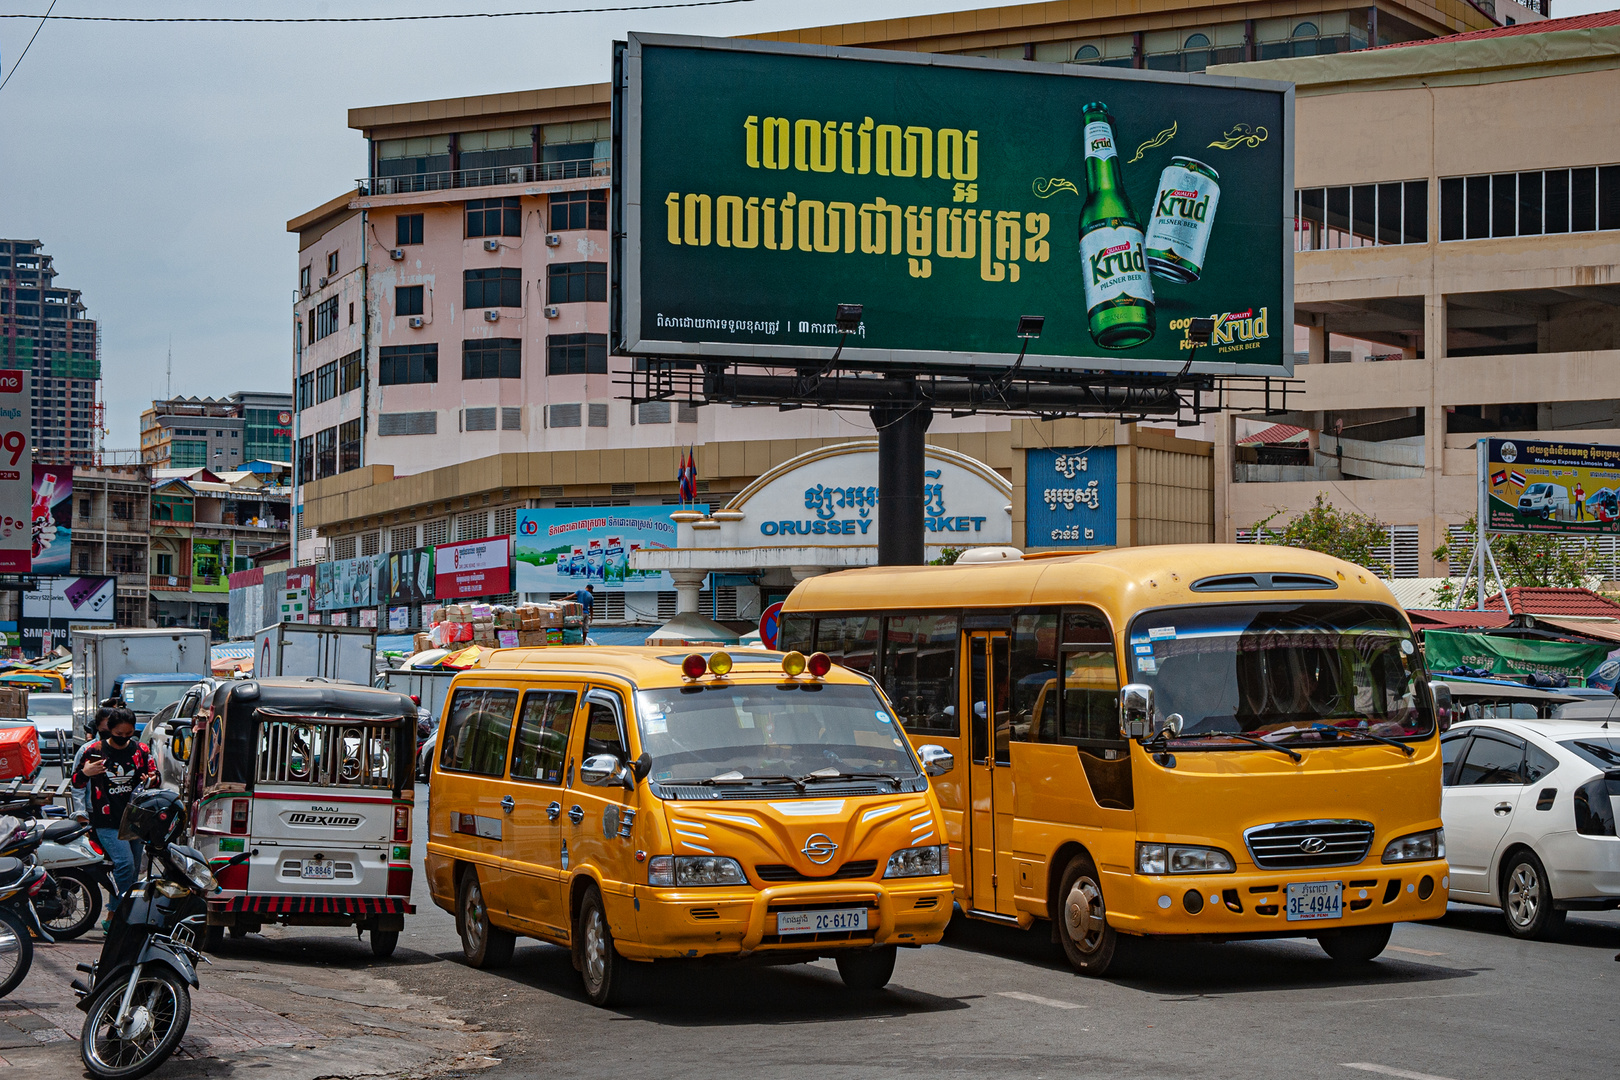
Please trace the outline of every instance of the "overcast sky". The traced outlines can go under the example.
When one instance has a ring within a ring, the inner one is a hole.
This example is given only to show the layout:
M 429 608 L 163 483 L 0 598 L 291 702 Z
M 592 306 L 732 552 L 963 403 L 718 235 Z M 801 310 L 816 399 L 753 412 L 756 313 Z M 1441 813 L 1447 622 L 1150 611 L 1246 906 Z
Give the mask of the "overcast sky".
M 610 42 L 631 30 L 725 35 L 989 6 L 955 0 L 755 0 L 722 7 L 448 22 L 293 26 L 48 23 L 0 98 L 0 236 L 41 240 L 60 273 L 57 284 L 83 290 L 89 315 L 100 321 L 109 449 L 137 446 L 139 411 L 165 392 L 165 360 L 172 338 L 174 394 L 219 396 L 241 389 L 290 390 L 292 305 L 297 244 L 284 222 L 350 188 L 365 169 L 364 140 L 345 126 L 350 107 L 601 81 L 609 76 Z M 59 0 L 55 15 L 327 17 L 616 6 L 624 0 L 240 0 L 228 4 L 175 0 Z M 0 67 L 8 74 L 38 22 L 0 18 Z M 1620 7 L 1620 0 L 1553 0 L 1555 17 Z M 50 0 L 0 0 L 0 13 L 44 11 Z

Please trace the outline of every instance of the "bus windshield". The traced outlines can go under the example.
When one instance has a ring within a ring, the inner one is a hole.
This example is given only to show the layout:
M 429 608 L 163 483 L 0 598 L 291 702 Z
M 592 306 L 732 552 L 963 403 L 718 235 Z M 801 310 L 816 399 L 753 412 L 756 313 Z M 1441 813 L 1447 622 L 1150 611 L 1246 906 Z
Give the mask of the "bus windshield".
M 642 691 L 637 696 L 642 748 L 653 758 L 651 779 L 663 784 L 744 783 L 754 779 L 809 781 L 859 775 L 870 780 L 877 773 L 901 782 L 919 775 L 897 722 L 871 686 L 790 682 L 777 684 L 718 683 Z
M 141 714 L 154 713 L 180 700 L 194 683 L 186 682 L 157 682 L 143 683 L 129 680 L 123 687 L 123 694 L 126 703 L 131 710 Z
M 1420 737 L 1432 732 L 1433 715 L 1410 630 L 1393 610 L 1373 604 L 1312 602 L 1228 604 L 1156 610 L 1136 617 L 1130 633 L 1130 679 L 1153 687 L 1156 717 L 1182 716 L 1181 748 L 1230 747 L 1234 741 L 1221 733 L 1248 733 L 1274 743 L 1320 743 L 1357 740 L 1357 734 L 1396 738 Z

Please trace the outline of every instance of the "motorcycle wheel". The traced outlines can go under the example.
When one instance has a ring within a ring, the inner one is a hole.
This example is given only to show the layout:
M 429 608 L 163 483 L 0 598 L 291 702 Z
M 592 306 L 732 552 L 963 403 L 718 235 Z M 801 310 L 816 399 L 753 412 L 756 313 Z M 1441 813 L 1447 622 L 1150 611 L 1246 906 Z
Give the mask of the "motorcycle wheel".
M 80 936 L 96 925 L 102 911 L 101 889 L 97 878 L 76 869 L 69 869 L 52 873 L 58 887 L 62 911 L 58 917 L 44 922 L 45 927 L 56 941 L 71 940 Z
M 31 966 L 34 949 L 29 929 L 22 919 L 7 908 L 0 907 L 0 997 L 4 997 L 24 980 Z
M 81 1034 L 80 1045 L 81 1059 L 88 1072 L 99 1080 L 129 1080 L 146 1075 L 164 1062 L 178 1046 L 189 1022 L 191 1006 L 188 987 L 167 967 L 153 966 L 140 975 L 131 1004 L 143 1027 L 130 1040 L 119 1037 L 113 1028 L 128 978 L 120 978 L 106 985 L 92 1001 Z

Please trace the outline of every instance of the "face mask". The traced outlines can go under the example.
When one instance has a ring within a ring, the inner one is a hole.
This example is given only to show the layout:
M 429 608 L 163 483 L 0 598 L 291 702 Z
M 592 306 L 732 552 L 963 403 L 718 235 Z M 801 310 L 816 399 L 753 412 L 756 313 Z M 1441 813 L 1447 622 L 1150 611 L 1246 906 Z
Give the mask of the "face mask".
M 112 744 L 120 748 L 128 744 L 131 740 L 133 736 L 124 736 L 108 735 L 108 741 Z

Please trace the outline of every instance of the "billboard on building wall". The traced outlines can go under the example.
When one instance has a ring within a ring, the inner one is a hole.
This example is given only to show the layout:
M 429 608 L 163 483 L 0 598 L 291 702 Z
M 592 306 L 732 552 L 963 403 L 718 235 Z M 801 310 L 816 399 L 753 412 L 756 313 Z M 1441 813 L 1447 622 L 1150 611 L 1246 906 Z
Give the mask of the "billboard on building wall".
M 625 232 L 613 298 L 620 351 L 663 356 L 826 361 L 835 347 L 857 367 L 1010 365 L 1025 343 L 1015 335 L 1020 316 L 1044 316 L 1044 332 L 1029 344 L 1024 368 L 1178 372 L 1194 355 L 1186 326 L 1194 316 L 1215 319 L 1215 341 L 1197 350 L 1195 368 L 1205 372 L 1276 373 L 1292 370 L 1292 86 L 1283 83 L 912 53 L 632 34 L 623 54 L 624 83 L 614 91 L 622 126 L 612 173 Z M 860 327 L 845 338 L 834 323 L 838 304 L 863 304 Z
M 31 514 L 32 536 L 32 571 L 36 574 L 66 575 L 71 571 L 72 517 L 72 465 L 44 465 L 35 463 L 32 469 L 32 503 Z
M 640 572 L 633 569 L 631 556 L 636 549 L 675 548 L 677 536 L 671 514 L 684 509 L 707 514 L 708 504 L 669 507 L 519 510 L 517 517 L 517 534 L 514 538 L 516 566 L 516 592 L 539 594 L 573 592 L 592 584 L 599 589 L 634 591 L 659 591 L 675 589 L 674 583 L 664 571 Z
M 504 594 L 512 591 L 511 537 L 503 536 L 436 546 L 435 552 L 435 589 L 438 599 L 451 600 Z
M 192 592 L 229 592 L 227 563 L 228 553 L 227 542 L 223 540 L 194 538 L 192 542 Z
M 1110 447 L 1030 449 L 1025 454 L 1026 508 L 1026 547 L 1078 547 L 1113 546 L 1117 541 L 1117 448 Z
M 376 605 L 376 563 L 379 556 L 362 556 L 357 558 L 328 561 L 316 564 L 312 606 L 316 611 L 329 611 Z
M 434 547 L 420 547 L 377 555 L 377 577 L 376 602 L 380 605 L 405 605 L 428 603 L 434 598 Z
M 1620 533 L 1620 446 L 1503 439 L 1487 439 L 1486 472 L 1480 479 L 1488 494 L 1488 529 L 1492 532 L 1567 533 L 1609 534 Z
M 70 627 L 91 624 L 113 624 L 116 614 L 116 576 L 58 576 L 39 579 L 39 589 L 23 593 L 20 626 L 23 651 L 29 655 L 43 655 L 59 645 L 68 644 Z
M 31 571 L 32 548 L 31 508 L 32 488 L 30 437 L 32 417 L 28 371 L 4 368 L 0 373 L 0 573 L 27 573 Z

